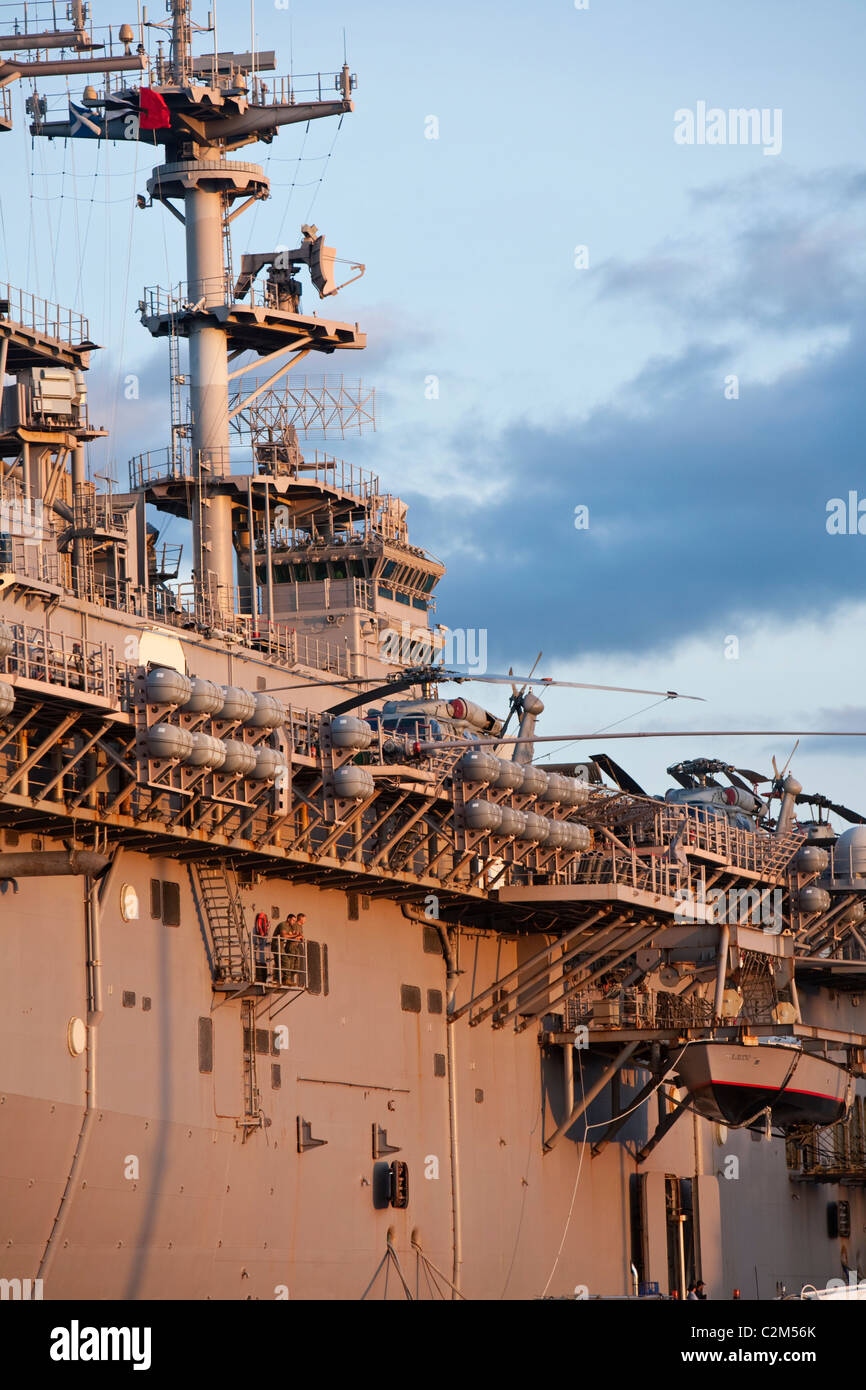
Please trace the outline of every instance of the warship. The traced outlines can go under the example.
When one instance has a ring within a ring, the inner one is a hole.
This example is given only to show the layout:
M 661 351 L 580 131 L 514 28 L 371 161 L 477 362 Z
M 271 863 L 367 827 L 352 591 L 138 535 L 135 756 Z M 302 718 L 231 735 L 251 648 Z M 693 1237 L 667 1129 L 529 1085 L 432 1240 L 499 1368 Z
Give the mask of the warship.
M 90 453 L 106 432 L 89 415 L 87 374 L 96 348 L 85 316 L 4 284 L 0 296 L 0 1295 L 51 1300 L 434 1300 L 670 1297 L 702 1279 L 711 1298 L 769 1298 L 866 1271 L 866 935 L 866 818 L 802 788 L 787 766 L 766 775 L 700 756 L 668 768 L 674 787 L 654 796 L 605 752 L 554 764 L 540 755 L 543 680 L 467 670 L 433 617 L 443 563 L 409 539 L 406 505 L 372 474 L 308 444 L 374 422 L 374 393 L 331 374 L 318 383 L 291 373 L 309 355 L 362 351 L 366 334 L 326 305 L 362 274 L 306 223 L 295 247 L 233 254 L 234 221 L 270 194 L 263 168 L 235 154 L 313 119 L 340 120 L 354 109 L 353 72 L 279 77 L 275 53 L 220 51 L 214 23 L 194 24 L 189 0 L 169 0 L 164 18 L 96 30 L 82 0 L 66 8 L 23 6 L 0 32 L 0 128 L 13 133 L 11 91 L 25 83 L 29 133 L 62 162 L 77 139 L 147 145 L 155 161 L 138 207 L 184 224 L 186 280 L 142 291 L 140 323 L 168 349 L 163 448 L 131 459 L 126 492 L 96 476 Z M 469 679 L 504 687 L 509 711 L 502 716 L 446 689 Z M 186 557 L 157 526 L 168 517 L 188 536 Z

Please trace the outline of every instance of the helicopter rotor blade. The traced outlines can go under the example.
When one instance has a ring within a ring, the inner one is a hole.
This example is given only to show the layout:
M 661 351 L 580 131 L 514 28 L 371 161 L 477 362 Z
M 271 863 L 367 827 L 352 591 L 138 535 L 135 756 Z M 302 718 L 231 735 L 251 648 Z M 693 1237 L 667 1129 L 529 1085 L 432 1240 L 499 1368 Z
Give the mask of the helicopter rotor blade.
M 798 737 L 787 760 L 779 776 L 780 778 L 784 778 L 784 777 L 797 749 L 799 745 L 799 739 Z
M 668 774 L 684 789 L 689 790 L 693 789 L 699 786 L 698 780 L 690 773 L 685 771 L 678 767 L 674 766 L 667 769 Z
M 737 775 L 737 770 L 731 767 L 727 769 L 725 774 L 733 785 L 747 792 L 751 792 L 751 788 Z
M 514 686 L 517 682 L 555 687 L 602 691 L 616 693 L 632 693 L 654 695 L 669 699 L 683 699 L 705 702 L 705 697 L 689 695 L 670 690 L 666 691 L 557 680 L 549 677 L 494 674 L 479 674 L 435 667 L 407 668 L 395 672 L 392 677 L 383 679 L 381 675 L 366 677 L 360 676 L 341 679 L 296 682 L 290 685 L 269 687 L 269 693 L 278 693 L 327 685 L 334 689 L 373 685 L 377 687 L 357 702 L 367 698 L 378 698 L 381 693 L 396 692 L 416 684 L 476 682 Z
M 531 668 L 527 680 L 530 681 L 542 657 L 542 653 L 540 650 Z M 526 686 L 525 683 L 521 691 L 521 695 L 525 692 Z M 513 670 L 510 666 L 509 673 Z
M 520 707 L 520 703 L 527 688 L 526 682 L 522 686 L 518 692 L 516 685 L 512 682 L 511 688 L 512 694 L 509 704 L 509 711 L 502 729 L 503 736 L 506 733 L 513 717 Z M 531 677 L 541 659 L 542 653 L 540 650 L 530 670 L 530 677 Z M 513 668 L 509 666 L 509 676 L 513 675 Z
M 522 693 L 518 691 L 516 685 L 512 684 L 511 688 L 512 693 L 509 699 L 509 709 L 501 731 L 503 736 L 506 734 L 513 718 L 518 709 Z
M 831 801 L 823 795 L 816 793 L 811 794 L 803 793 L 796 796 L 796 803 L 827 809 L 834 812 L 847 821 L 854 824 L 866 824 L 866 816 L 852 810 L 842 805 Z
M 553 678 L 540 676 L 519 676 L 495 674 L 476 675 L 472 673 L 440 672 L 430 677 L 440 682 L 454 681 L 461 683 L 465 681 L 475 681 L 494 684 L 510 684 L 516 681 L 526 684 L 533 683 L 541 686 L 601 691 L 619 693 L 633 693 L 658 696 L 670 699 L 684 699 L 705 702 L 705 697 L 681 694 L 675 691 L 637 688 L 558 680 Z
M 424 741 L 419 745 L 423 749 L 458 747 L 475 747 L 491 744 L 529 744 L 547 742 L 577 742 L 597 739 L 610 740 L 665 738 L 676 738 L 691 739 L 715 737 L 737 738 L 742 737 L 837 737 L 841 738 L 866 737 L 866 731 L 788 730 L 665 730 L 621 733 L 562 733 L 554 735 L 535 735 L 531 738 L 484 736 L 470 741 L 453 739 Z

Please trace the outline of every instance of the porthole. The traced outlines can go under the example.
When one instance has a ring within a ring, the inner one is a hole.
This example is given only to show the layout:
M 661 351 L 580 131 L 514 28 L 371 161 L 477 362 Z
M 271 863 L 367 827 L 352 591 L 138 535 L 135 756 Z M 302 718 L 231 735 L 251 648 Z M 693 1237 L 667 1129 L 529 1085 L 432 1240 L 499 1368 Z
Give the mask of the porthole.
M 122 919 L 127 922 L 139 919 L 139 901 L 137 892 L 132 884 L 123 884 L 120 891 L 120 907 Z
M 74 1017 L 69 1020 L 67 1031 L 67 1045 L 72 1056 L 78 1056 L 85 1051 L 87 1039 L 87 1030 L 84 1021 L 78 1017 Z

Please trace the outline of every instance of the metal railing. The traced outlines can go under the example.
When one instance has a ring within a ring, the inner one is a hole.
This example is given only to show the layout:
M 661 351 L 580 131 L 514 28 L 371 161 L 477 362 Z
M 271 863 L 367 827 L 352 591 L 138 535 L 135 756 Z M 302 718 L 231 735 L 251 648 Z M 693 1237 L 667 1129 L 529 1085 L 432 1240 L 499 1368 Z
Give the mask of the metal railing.
M 577 990 L 564 1001 L 562 1007 L 564 1027 L 570 1030 L 582 1025 L 604 1029 L 616 1028 L 657 1030 L 667 1028 L 684 1029 L 713 1027 L 713 1004 L 697 996 L 683 997 L 664 992 L 643 991 L 630 988 L 605 995 L 599 990 Z M 567 986 L 568 976 L 566 972 L 562 980 Z
M 342 92 L 343 74 L 339 72 L 271 76 L 266 80 L 256 77 L 252 86 L 252 99 L 257 105 L 275 105 L 296 104 L 299 100 L 334 101 Z
M 252 982 L 272 988 L 302 990 L 306 988 L 308 975 L 306 941 L 261 936 L 250 930 L 248 959 L 252 962 Z M 274 944 L 277 939 L 282 941 L 281 948 L 275 949 Z
M 154 481 L 169 481 L 173 479 L 191 479 L 193 475 L 190 445 L 179 445 L 177 449 L 164 448 L 149 450 L 130 459 L 128 464 L 129 470 L 130 489 L 134 490 Z
M 616 834 L 627 849 L 648 852 L 650 848 L 668 847 L 675 842 L 685 853 L 706 854 L 725 862 L 732 868 L 747 871 L 766 881 L 777 881 L 782 878 L 805 840 L 805 832 L 797 830 L 778 836 L 759 829 L 748 831 L 732 825 L 724 815 L 717 815 L 700 806 L 662 802 L 619 792 L 605 799 L 597 799 L 587 812 L 589 822 Z
M 298 465 L 282 466 L 275 470 L 276 474 L 319 485 L 324 489 L 355 498 L 363 505 L 370 505 L 380 498 L 379 479 L 376 475 L 316 449 L 312 457 L 303 459 Z M 185 442 L 179 442 L 175 448 L 167 447 L 149 450 L 130 458 L 128 466 L 131 489 L 137 489 L 151 482 L 176 480 L 191 481 L 196 477 L 195 459 L 191 446 Z M 249 473 L 249 447 L 245 446 L 235 451 L 228 447 L 219 447 L 199 451 L 198 456 L 202 475 L 221 478 L 232 474 L 233 460 L 244 461 L 245 467 L 237 473 Z M 290 535 L 285 529 L 274 534 Z M 274 499 L 274 506 L 279 506 L 279 499 Z M 259 467 L 258 474 L 267 472 Z M 252 473 L 254 483 L 258 475 Z M 281 446 L 273 444 L 275 451 Z
M 91 530 L 99 533 L 125 537 L 127 531 L 126 512 L 115 508 L 111 494 L 97 494 L 91 491 L 77 490 L 72 505 L 73 515 L 72 526 L 75 531 Z
M 301 634 L 293 633 L 297 662 L 311 668 L 345 676 L 352 675 L 350 656 L 348 650 L 318 638 Z
M 227 596 L 225 608 L 213 607 L 199 584 L 164 581 L 146 591 L 128 579 L 96 574 L 91 568 L 73 566 L 67 557 L 47 552 L 31 541 L 12 536 L 0 536 L 0 570 L 14 575 L 15 579 L 64 588 L 85 602 L 185 629 L 204 626 L 288 668 L 300 664 L 346 677 L 352 674 L 352 659 L 347 647 L 296 631 L 282 622 L 271 622 L 264 616 L 239 612 L 241 594 L 236 588 Z
M 355 608 L 371 611 L 375 609 L 371 584 L 359 579 L 335 580 L 329 579 L 299 583 L 281 581 L 277 578 L 277 606 L 284 611 L 292 613 L 321 610 L 345 610 Z
M 669 862 L 657 855 L 642 855 L 635 849 L 628 850 L 609 845 L 603 849 L 581 854 L 568 863 L 556 876 L 556 881 L 565 885 L 594 884 L 620 884 L 659 896 L 675 898 L 689 883 L 689 873 L 685 867 Z M 581 821 L 587 819 L 581 811 L 578 815 Z
M 663 841 L 673 839 L 682 827 L 685 812 L 685 829 L 682 846 L 687 850 L 703 850 L 728 861 L 735 867 L 748 870 L 766 878 L 780 878 L 805 841 L 805 833 L 797 830 L 784 835 L 775 835 L 759 830 L 752 832 L 731 825 L 726 816 L 707 814 L 701 807 L 666 804 L 659 807 L 659 827 Z
M 83 640 L 62 632 L 50 632 L 47 626 L 42 627 L 25 624 L 11 624 L 14 641 L 13 649 L 2 664 L 6 672 L 26 679 L 60 686 L 111 700 L 116 700 L 116 671 L 114 650 L 109 643 Z
M 8 535 L 0 538 L 0 569 L 13 574 L 18 579 L 58 587 L 62 586 L 66 572 L 64 557 L 39 548 L 38 536 L 27 538 Z
M 138 306 L 143 318 L 179 317 L 217 307 L 263 308 L 271 310 L 286 310 L 285 292 L 265 279 L 256 279 L 251 282 L 241 298 L 235 294 L 235 280 L 227 274 L 203 277 L 193 281 L 182 281 L 171 287 L 157 286 L 146 286 Z M 317 318 L 317 313 L 297 312 L 303 318 Z
M 840 1183 L 846 1186 L 866 1186 L 866 1108 L 862 1097 L 855 1096 L 846 1118 L 828 1129 L 807 1131 L 790 1135 L 786 1142 L 787 1165 L 802 1181 Z
M 0 282 L 0 318 L 23 325 L 47 337 L 77 345 L 90 341 L 89 323 L 86 317 L 76 312 L 12 286 L 8 283 Z
M 180 564 L 183 548 L 182 543 L 165 543 L 155 545 L 149 553 L 149 568 L 150 576 L 163 582 L 176 579 L 179 573 Z
M 131 490 L 137 489 L 153 482 L 179 480 L 191 482 L 197 475 L 196 460 L 203 477 L 227 477 L 231 472 L 231 449 L 222 447 L 200 450 L 195 458 L 191 446 L 180 441 L 174 449 L 167 447 L 147 451 L 130 459 L 128 464 Z
M 356 498 L 365 504 L 380 496 L 380 480 L 377 475 L 316 449 L 312 457 L 304 456 L 297 465 L 283 466 L 276 469 L 278 473 L 290 475 L 300 481 L 313 482 L 328 490 L 338 492 Z M 275 453 L 281 446 L 277 443 L 257 444 L 257 455 L 261 463 L 263 455 L 271 447 Z M 259 472 L 267 471 L 260 466 Z

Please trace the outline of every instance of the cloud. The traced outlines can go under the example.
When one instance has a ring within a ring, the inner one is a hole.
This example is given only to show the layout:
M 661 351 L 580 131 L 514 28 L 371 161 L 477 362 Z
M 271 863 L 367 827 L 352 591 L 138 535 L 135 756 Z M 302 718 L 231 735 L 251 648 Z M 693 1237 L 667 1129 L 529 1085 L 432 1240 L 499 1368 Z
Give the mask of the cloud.
M 585 423 L 564 422 L 544 430 L 512 425 L 486 447 L 497 471 L 499 491 L 475 503 L 463 496 L 460 507 L 445 509 L 420 496 L 413 498 L 413 535 L 431 546 L 451 567 L 441 587 L 440 615 L 449 625 L 488 627 L 490 648 L 500 661 L 543 649 L 548 657 L 594 652 L 665 650 L 683 638 L 713 626 L 736 634 L 737 624 L 761 617 L 806 618 L 854 597 L 861 589 L 866 537 L 826 533 L 827 500 L 866 486 L 861 462 L 863 429 L 862 382 L 866 366 L 866 335 L 860 328 L 845 346 L 763 386 L 740 382 L 740 399 L 726 400 L 717 354 L 700 351 L 649 364 L 619 407 L 596 411 Z M 449 442 L 468 479 L 478 462 L 471 444 L 460 435 Z M 589 529 L 574 529 L 575 506 L 589 506 Z M 639 412 L 630 405 L 636 396 L 646 408 Z
M 598 266 L 598 300 L 642 302 L 656 312 L 710 329 L 735 324 L 776 332 L 850 324 L 859 314 L 866 277 L 866 257 L 863 250 L 866 215 L 866 175 L 862 170 L 836 169 L 803 176 L 782 167 L 729 183 L 691 191 L 687 230 L 630 262 L 616 257 Z
M 734 633 L 753 620 L 788 623 L 822 615 L 861 592 L 866 537 L 827 534 L 827 503 L 859 487 L 864 497 L 862 380 L 866 369 L 866 265 L 861 248 L 866 196 L 866 175 L 845 168 L 802 177 L 783 171 L 759 182 L 752 178 L 693 194 L 688 234 L 636 261 L 602 266 L 599 302 L 646 300 L 661 323 L 667 313 L 679 322 L 675 347 L 648 360 L 614 400 L 578 420 L 567 400 L 561 418 L 540 429 L 525 421 L 503 422 L 497 437 L 478 438 L 470 422 L 441 441 L 442 470 L 461 480 L 459 506 L 444 507 L 426 480 L 409 478 L 413 531 L 450 565 L 440 589 L 440 619 L 452 626 L 487 627 L 491 661 L 522 660 L 542 647 L 549 659 L 592 653 L 668 652 L 682 639 L 704 632 Z M 779 341 L 815 324 L 840 330 L 803 348 L 768 380 L 755 381 Z M 743 350 L 754 371 L 739 380 L 739 399 L 726 399 L 725 380 Z M 589 507 L 589 529 L 574 529 L 576 506 Z

